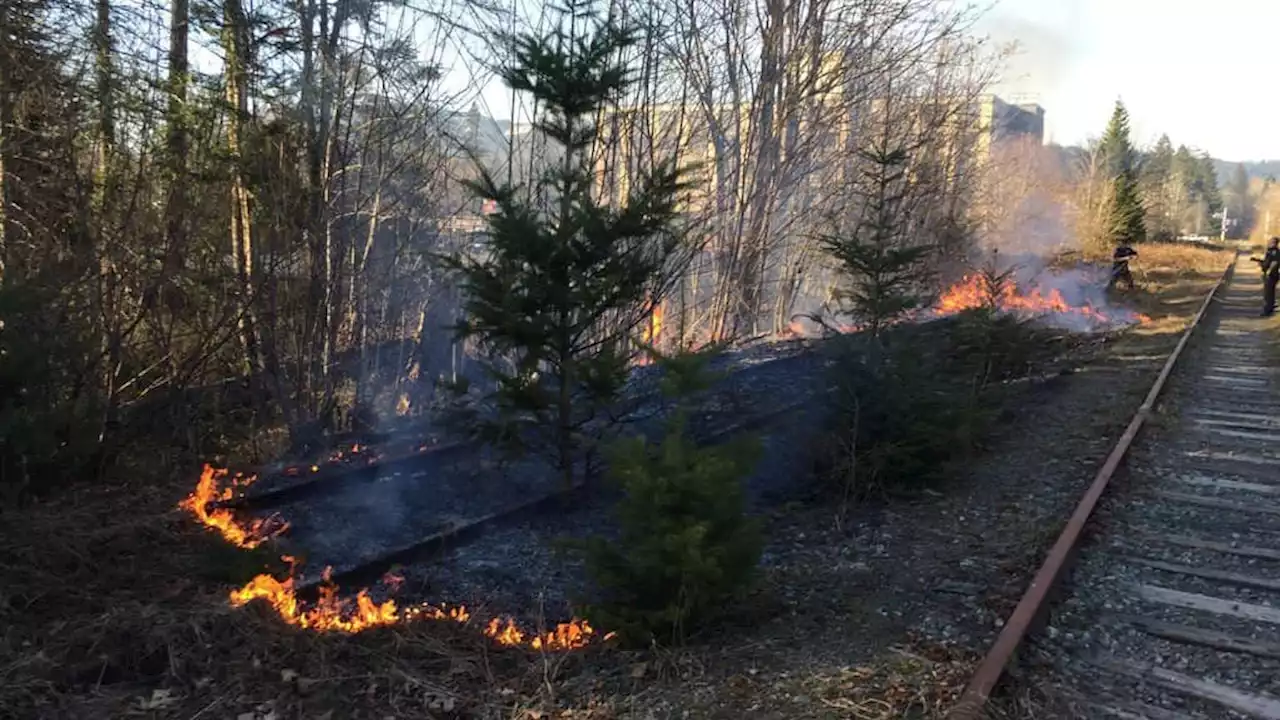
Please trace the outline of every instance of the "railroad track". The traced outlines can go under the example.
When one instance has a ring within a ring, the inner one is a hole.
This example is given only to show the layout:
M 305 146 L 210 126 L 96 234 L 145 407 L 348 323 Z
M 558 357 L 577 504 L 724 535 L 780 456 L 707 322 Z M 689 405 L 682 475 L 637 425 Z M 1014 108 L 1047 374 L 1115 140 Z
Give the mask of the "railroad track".
M 1117 718 L 1124 720 L 1218 720 L 1224 718 L 1280 719 L 1280 329 L 1256 315 L 1262 287 L 1254 265 L 1238 255 L 1177 345 L 1135 417 L 1091 485 L 949 718 L 956 720 L 984 717 L 988 697 L 1020 648 L 1037 662 L 1036 684 L 1056 697 L 1054 717 Z M 1154 415 L 1155 403 L 1167 382 L 1177 396 L 1169 402 L 1175 411 L 1157 434 L 1138 440 L 1138 431 Z M 1084 545 L 1083 532 L 1105 490 L 1109 496 L 1096 520 L 1096 538 Z M 1128 478 L 1108 491 L 1108 483 L 1128 455 Z M 1195 364 L 1173 377 L 1180 356 L 1195 355 Z M 1077 561 L 1069 586 L 1062 582 L 1071 561 Z

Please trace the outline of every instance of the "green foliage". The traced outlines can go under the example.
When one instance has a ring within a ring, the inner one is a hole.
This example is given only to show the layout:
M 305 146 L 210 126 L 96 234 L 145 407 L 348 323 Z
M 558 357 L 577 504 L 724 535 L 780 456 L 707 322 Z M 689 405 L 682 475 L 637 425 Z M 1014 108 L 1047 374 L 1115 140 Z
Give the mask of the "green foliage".
M 87 393 L 86 383 L 91 381 L 89 366 L 66 362 L 70 358 L 92 357 L 91 346 L 83 327 L 47 312 L 57 291 L 40 285 L 13 283 L 0 290 L 0 472 L 0 502 L 13 502 L 57 488 L 61 483 L 95 473 L 91 463 L 98 448 L 97 421 L 92 397 Z
M 999 413 L 1002 396 L 999 382 L 1024 372 L 1044 346 L 1043 339 L 1024 321 L 998 311 L 997 299 L 1011 281 L 1014 269 L 1000 270 L 994 258 L 979 271 L 985 303 L 934 326 L 894 328 L 881 345 L 854 336 L 837 345 L 832 370 L 833 387 L 824 456 L 819 458 L 819 473 L 843 496 L 842 512 L 851 501 L 866 497 L 914 493 L 943 477 L 950 461 L 975 449 Z
M 616 539 L 594 538 L 581 544 L 590 572 L 603 595 L 601 602 L 588 606 L 584 614 L 594 623 L 618 633 L 623 641 L 637 646 L 654 642 L 680 643 L 694 630 L 715 619 L 751 583 L 763 545 L 758 522 L 747 516 L 741 480 L 755 465 L 760 447 L 754 439 L 741 437 L 720 446 L 698 448 L 687 433 L 688 410 L 681 403 L 667 423 L 665 436 L 656 444 L 639 437 L 617 441 L 609 450 L 609 475 L 625 494 L 616 509 L 620 532 Z M 686 353 L 659 360 L 670 380 L 665 388 L 679 399 L 708 386 L 712 378 L 704 371 L 710 353 Z
M 573 4 L 564 11 L 572 20 L 546 36 L 522 35 L 511 38 L 512 62 L 501 74 L 509 86 L 532 95 L 542 111 L 536 128 L 565 150 L 563 161 L 537 178 L 533 188 L 520 189 L 500 184 L 485 171 L 471 189 L 498 209 L 490 218 L 488 240 L 479 254 L 458 253 L 443 260 L 460 277 L 467 317 L 456 329 L 460 339 L 475 338 L 483 350 L 505 362 L 493 362 L 488 369 L 497 380 L 496 400 L 502 415 L 496 434 L 509 440 L 525 437 L 525 431 L 550 430 L 538 443 L 553 448 L 567 484 L 574 484 L 574 457 L 583 440 L 585 423 L 616 397 L 626 377 L 634 349 L 631 336 L 643 319 L 646 299 L 660 300 L 677 277 L 686 257 L 684 241 L 674 228 L 676 196 L 684 186 L 673 163 L 661 163 L 639 182 L 622 208 L 601 207 L 591 195 L 595 175 L 589 151 L 597 136 L 596 118 L 631 82 L 619 59 L 634 41 L 632 34 L 596 20 L 591 12 Z M 570 32 L 564 28 L 593 27 L 591 33 Z M 548 197 L 548 208 L 535 200 Z
M 1122 103 L 1117 101 L 1111 120 L 1101 142 L 1101 150 L 1107 172 L 1112 184 L 1107 230 L 1112 245 L 1139 243 L 1146 238 L 1146 213 L 1138 187 L 1138 174 L 1135 167 L 1136 156 L 1130 140 L 1128 115 Z
M 836 262 L 842 277 L 834 298 L 840 310 L 851 314 L 864 324 L 867 332 L 874 338 L 900 317 L 921 305 L 928 273 L 923 263 L 933 249 L 926 245 L 913 243 L 907 233 L 907 218 L 901 206 L 909 191 L 906 176 L 907 154 L 902 148 L 866 150 L 860 154 L 866 162 L 861 185 L 865 208 L 846 228 L 819 238 L 821 246 Z

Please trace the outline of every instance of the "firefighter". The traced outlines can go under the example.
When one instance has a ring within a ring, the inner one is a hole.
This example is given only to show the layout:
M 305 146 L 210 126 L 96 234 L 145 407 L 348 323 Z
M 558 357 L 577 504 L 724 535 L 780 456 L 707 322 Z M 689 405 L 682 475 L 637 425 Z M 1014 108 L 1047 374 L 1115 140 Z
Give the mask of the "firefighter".
M 1269 241 L 1263 258 L 1250 258 L 1260 264 L 1263 277 L 1264 288 L 1263 307 L 1261 315 L 1265 317 L 1274 314 L 1276 307 L 1276 297 L 1277 285 L 1280 280 L 1280 238 L 1272 237 Z
M 1108 288 L 1115 288 L 1123 281 L 1129 291 L 1135 288 L 1135 281 L 1129 266 L 1129 261 L 1139 255 L 1130 245 L 1121 243 L 1115 250 L 1113 254 L 1113 265 Z

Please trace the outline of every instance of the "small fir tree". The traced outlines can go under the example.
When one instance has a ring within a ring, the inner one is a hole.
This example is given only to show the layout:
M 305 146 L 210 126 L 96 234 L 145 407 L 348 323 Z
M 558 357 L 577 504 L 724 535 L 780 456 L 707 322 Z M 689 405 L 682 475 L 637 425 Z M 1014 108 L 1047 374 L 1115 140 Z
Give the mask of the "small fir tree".
M 848 229 L 819 237 L 822 248 L 837 262 L 842 281 L 833 294 L 840 311 L 848 312 L 858 319 L 871 337 L 878 338 L 886 327 L 922 304 L 928 273 L 922 263 L 933 248 L 925 244 L 913 243 L 907 232 L 909 225 L 906 201 L 910 190 L 906 176 L 908 153 L 900 147 L 892 147 L 886 142 L 859 153 L 865 164 L 858 192 L 863 202 L 863 209 Z
M 552 448 L 567 487 L 576 483 L 575 458 L 582 445 L 586 423 L 616 398 L 626 377 L 634 346 L 630 339 L 643 319 L 645 302 L 663 298 L 688 255 L 675 227 L 677 195 L 683 186 L 674 165 L 668 162 L 633 180 L 634 191 L 620 209 L 602 206 L 593 197 L 594 170 L 589 150 L 597 138 L 596 118 L 629 84 L 628 72 L 619 60 L 634 41 L 632 33 L 599 20 L 590 8 L 570 2 L 557 29 L 544 36 L 524 34 L 511 38 L 512 63 L 500 73 L 510 88 L 530 94 L 542 112 L 534 127 L 561 149 L 563 155 L 524 191 L 500 184 L 485 171 L 471 189 L 497 208 L 490 218 L 487 244 L 478 255 L 456 254 L 445 260 L 461 279 L 466 319 L 456 328 L 460 338 L 473 338 L 494 360 L 487 369 L 495 378 L 499 420 L 487 427 L 505 437 Z
M 687 433 L 688 399 L 713 382 L 705 366 L 714 353 L 692 352 L 669 357 L 655 356 L 664 373 L 663 391 L 677 403 L 668 421 L 664 438 L 655 444 L 638 437 L 619 441 L 610 448 L 609 475 L 625 494 L 616 509 L 620 532 L 616 539 L 594 538 L 581 544 L 592 576 L 604 595 L 599 603 L 587 607 L 585 615 L 595 623 L 618 633 L 624 642 L 635 645 L 682 642 L 690 631 L 714 618 L 751 583 L 763 546 L 758 523 L 747 515 L 741 480 L 754 467 L 760 448 L 754 439 L 743 436 L 720 446 L 699 448 Z

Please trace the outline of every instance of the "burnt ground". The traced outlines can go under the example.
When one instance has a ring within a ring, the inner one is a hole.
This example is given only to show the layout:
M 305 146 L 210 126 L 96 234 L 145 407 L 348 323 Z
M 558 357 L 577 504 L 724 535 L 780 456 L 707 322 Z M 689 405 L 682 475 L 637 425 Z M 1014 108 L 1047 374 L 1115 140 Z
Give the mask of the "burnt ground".
M 99 488 L 0 522 L 0 626 L 0 717 L 259 717 L 710 718 L 929 717 L 958 690 L 978 653 L 985 649 L 1084 486 L 1123 427 L 1211 280 L 1186 270 L 1181 277 L 1147 279 L 1154 294 L 1136 299 L 1152 324 L 1079 349 L 1070 373 L 1026 385 L 996 436 L 979 456 L 957 463 L 949 482 L 914 500 L 861 505 L 840 516 L 831 506 L 804 502 L 771 506 L 762 583 L 729 623 L 674 651 L 623 652 L 605 648 L 548 656 L 495 648 L 473 632 L 452 623 L 422 622 L 349 636 L 319 636 L 283 627 L 266 609 L 231 610 L 225 605 L 226 589 L 260 567 L 261 554 L 231 552 L 169 510 L 191 483 L 176 479 L 123 494 Z M 532 544 L 495 532 L 414 579 L 424 595 L 442 594 L 499 614 L 531 603 L 556 620 L 554 587 L 570 587 L 571 570 L 534 562 Z M 547 538 L 567 532 L 564 522 L 548 525 Z
M 762 589 L 735 626 L 659 663 L 640 659 L 592 674 L 577 703 L 609 705 L 618 717 L 779 718 L 904 717 L 910 705 L 923 718 L 943 709 L 965 683 L 970 666 L 992 641 L 1086 486 L 1140 403 L 1168 353 L 1214 280 L 1201 277 L 1171 282 L 1141 305 L 1154 322 L 1119 336 L 1082 347 L 1065 374 L 1029 384 L 982 455 L 958 464 L 950 482 L 913 501 L 871 504 L 855 508 L 842 522 L 831 508 L 796 505 L 771 512 Z

